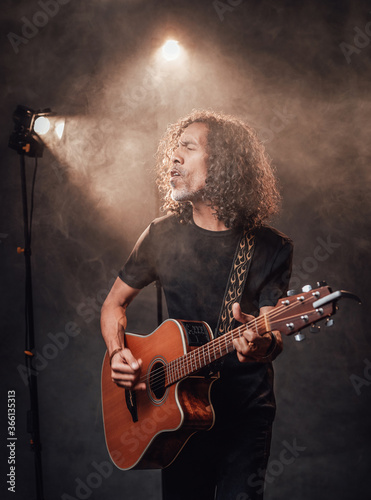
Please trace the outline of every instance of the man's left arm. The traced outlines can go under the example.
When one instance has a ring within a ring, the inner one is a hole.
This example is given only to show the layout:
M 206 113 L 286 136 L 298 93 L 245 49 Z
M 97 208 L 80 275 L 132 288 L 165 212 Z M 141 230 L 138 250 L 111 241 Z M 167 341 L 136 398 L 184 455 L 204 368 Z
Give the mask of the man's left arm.
M 264 335 L 260 335 L 256 332 L 250 329 L 246 329 L 242 331 L 242 336 L 234 340 L 233 343 L 237 353 L 237 356 L 240 362 L 271 362 L 283 351 L 283 344 L 281 335 L 279 331 L 266 332 Z M 239 304 L 235 303 L 233 306 L 233 315 L 236 320 L 243 324 L 245 324 L 255 319 L 254 316 L 243 313 Z M 260 309 L 260 316 L 266 314 L 273 309 L 273 306 L 265 306 Z

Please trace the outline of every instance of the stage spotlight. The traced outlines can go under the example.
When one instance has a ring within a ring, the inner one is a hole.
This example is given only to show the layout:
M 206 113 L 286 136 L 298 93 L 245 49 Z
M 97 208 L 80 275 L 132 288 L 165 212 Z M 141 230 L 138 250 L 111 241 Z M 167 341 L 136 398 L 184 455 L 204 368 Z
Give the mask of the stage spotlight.
M 178 57 L 180 53 L 180 49 L 179 42 L 174 40 L 169 40 L 163 45 L 162 50 L 162 54 L 164 58 L 168 61 L 174 60 Z
M 20 154 L 24 154 L 31 157 L 42 157 L 44 147 L 47 134 L 55 134 L 60 140 L 62 136 L 64 128 L 64 119 L 55 117 L 57 116 L 49 109 L 35 111 L 30 108 L 20 105 L 19 104 L 13 114 L 14 130 L 9 139 L 9 147 L 16 150 Z M 42 140 L 40 136 L 46 136 Z
M 33 129 L 38 135 L 44 135 L 49 132 L 51 126 L 50 121 L 47 117 L 43 116 L 38 116 L 35 120 L 34 124 Z

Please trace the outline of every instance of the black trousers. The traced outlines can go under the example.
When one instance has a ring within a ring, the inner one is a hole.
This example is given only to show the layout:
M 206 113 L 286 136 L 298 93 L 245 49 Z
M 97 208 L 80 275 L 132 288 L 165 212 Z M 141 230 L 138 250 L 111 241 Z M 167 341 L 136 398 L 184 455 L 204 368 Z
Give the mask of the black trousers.
M 196 433 L 188 442 L 174 462 L 168 467 L 162 471 L 163 500 L 262 500 L 264 491 L 264 478 L 270 451 L 272 428 L 272 421 L 254 418 L 254 420 L 247 419 L 238 423 L 232 421 L 229 425 L 223 424 L 216 424 L 213 429 Z

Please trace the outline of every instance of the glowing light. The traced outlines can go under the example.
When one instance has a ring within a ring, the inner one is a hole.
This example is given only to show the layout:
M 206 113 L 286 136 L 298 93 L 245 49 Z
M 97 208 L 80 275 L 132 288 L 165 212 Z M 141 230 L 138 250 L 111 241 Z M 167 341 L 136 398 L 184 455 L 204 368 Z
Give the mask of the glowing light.
M 43 116 L 38 116 L 40 117 L 37 117 L 34 123 L 34 127 L 33 128 L 35 132 L 39 135 L 44 135 L 49 132 L 51 124 L 50 123 L 49 119 Z
M 174 60 L 178 57 L 180 53 L 180 49 L 179 42 L 174 40 L 169 40 L 163 45 L 162 50 L 162 54 L 164 58 L 168 61 Z
M 63 120 L 61 120 L 57 122 L 55 126 L 55 132 L 59 139 L 61 139 L 64 131 L 65 121 Z
M 30 157 L 41 158 L 43 154 L 44 146 L 49 146 L 55 143 L 56 145 L 63 136 L 65 119 L 52 112 L 50 108 L 36 111 L 22 105 L 18 105 L 13 114 L 14 130 L 9 139 L 9 147 L 16 150 L 20 154 L 25 154 Z

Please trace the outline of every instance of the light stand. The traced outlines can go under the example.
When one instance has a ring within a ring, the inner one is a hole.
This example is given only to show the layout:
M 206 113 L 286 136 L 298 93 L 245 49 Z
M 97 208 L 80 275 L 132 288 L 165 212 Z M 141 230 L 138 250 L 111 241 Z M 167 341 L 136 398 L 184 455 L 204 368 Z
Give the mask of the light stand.
M 38 394 L 36 371 L 32 368 L 33 352 L 35 345 L 35 337 L 33 307 L 32 282 L 31 257 L 31 243 L 27 197 L 26 175 L 25 168 L 25 154 L 20 154 L 20 167 L 22 191 L 23 218 L 24 224 L 24 247 L 23 251 L 25 260 L 25 306 L 26 328 L 25 362 L 27 369 L 28 387 L 29 385 L 31 408 L 27 415 L 27 430 L 31 436 L 30 441 L 34 456 L 36 487 L 37 500 L 44 500 L 43 487 L 41 448 L 39 421 Z
M 37 373 L 32 366 L 35 344 L 35 338 L 32 285 L 31 254 L 31 238 L 33 203 L 33 191 L 37 168 L 37 158 L 42 157 L 44 146 L 43 142 L 34 129 L 37 118 L 50 116 L 52 111 L 48 110 L 35 112 L 31 109 L 24 106 L 18 106 L 13 115 L 15 126 L 14 130 L 9 139 L 9 147 L 16 150 L 20 156 L 20 167 L 24 232 L 24 248 L 18 248 L 18 252 L 24 254 L 25 262 L 25 328 L 26 332 L 25 339 L 25 362 L 27 369 L 27 377 L 30 394 L 31 409 L 27 412 L 27 430 L 31 436 L 30 441 L 34 456 L 36 487 L 36 500 L 44 500 L 41 449 L 38 397 L 37 378 Z M 35 169 L 32 188 L 31 201 L 31 211 L 28 210 L 27 190 L 25 160 L 25 155 L 35 158 Z

